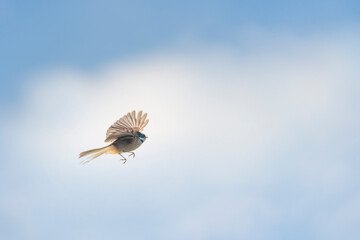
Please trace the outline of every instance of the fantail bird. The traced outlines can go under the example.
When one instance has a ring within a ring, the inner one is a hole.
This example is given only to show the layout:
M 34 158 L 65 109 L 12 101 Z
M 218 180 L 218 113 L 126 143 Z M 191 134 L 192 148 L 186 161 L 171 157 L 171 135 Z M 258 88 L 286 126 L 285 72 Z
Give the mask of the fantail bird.
M 135 153 L 132 151 L 138 148 L 144 142 L 147 137 L 142 133 L 142 131 L 149 121 L 146 117 L 147 117 L 147 112 L 143 115 L 141 110 L 137 115 L 135 111 L 130 112 L 125 115 L 109 127 L 109 129 L 107 130 L 105 142 L 112 142 L 111 144 L 105 147 L 101 148 L 93 149 L 80 153 L 79 158 L 89 155 L 91 155 L 89 159 L 84 160 L 80 163 L 84 164 L 89 162 L 105 153 L 112 154 L 119 154 L 122 158 L 124 164 L 128 160 L 121 154 L 128 152 L 132 154 L 128 155 L 135 157 Z

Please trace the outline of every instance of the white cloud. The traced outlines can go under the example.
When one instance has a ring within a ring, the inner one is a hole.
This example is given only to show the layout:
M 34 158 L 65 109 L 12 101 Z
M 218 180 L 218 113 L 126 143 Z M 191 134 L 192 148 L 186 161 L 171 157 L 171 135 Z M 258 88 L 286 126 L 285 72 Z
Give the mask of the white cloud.
M 349 118 L 358 116 L 351 102 L 357 72 L 349 62 L 351 46 L 339 49 L 338 42 L 324 45 L 314 40 L 297 49 L 297 41 L 283 49 L 279 46 L 242 56 L 235 51 L 221 50 L 188 54 L 176 53 L 151 56 L 128 63 L 114 63 L 90 75 L 72 70 L 50 71 L 35 77 L 25 97 L 23 107 L 8 119 L 2 130 L 7 139 L 6 149 L 17 165 L 27 167 L 50 182 L 45 187 L 29 173 L 36 186 L 32 195 L 25 196 L 27 201 L 19 204 L 30 209 L 39 207 L 39 200 L 50 208 L 60 206 L 66 210 L 75 209 L 79 215 L 87 214 L 87 208 L 97 208 L 102 200 L 108 203 L 99 208 L 111 215 L 111 209 L 115 207 L 125 218 L 154 208 L 158 210 L 160 220 L 169 228 L 148 230 L 150 235 L 166 239 L 169 235 L 183 233 L 186 238 L 202 239 L 231 236 L 264 239 L 276 237 L 269 229 L 287 220 L 295 222 L 307 221 L 303 214 L 310 208 L 354 185 L 355 176 L 341 138 L 353 136 L 354 121 Z M 150 123 L 145 132 L 150 138 L 136 151 L 137 157 L 123 166 L 114 155 L 102 157 L 85 166 L 79 166 L 77 159 L 78 153 L 89 148 L 104 146 L 106 128 L 129 110 L 143 110 L 149 113 Z M 22 194 L 23 189 L 19 188 L 1 203 L 16 220 L 20 218 L 12 200 Z M 40 200 L 48 197 L 49 191 L 54 205 Z M 264 234 L 273 234 L 269 238 L 257 232 L 259 228 L 265 229 Z M 32 213 L 23 212 L 29 216 L 19 222 L 31 221 Z M 35 229 L 41 227 L 40 221 L 33 223 Z M 80 208 L 82 195 L 88 197 Z M 245 228 L 236 228 L 240 224 Z

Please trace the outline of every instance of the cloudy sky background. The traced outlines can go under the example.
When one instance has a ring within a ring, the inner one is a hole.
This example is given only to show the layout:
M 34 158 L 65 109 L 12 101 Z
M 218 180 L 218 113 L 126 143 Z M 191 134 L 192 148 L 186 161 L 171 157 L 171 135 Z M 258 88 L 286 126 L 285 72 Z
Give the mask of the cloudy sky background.
M 359 92 L 359 27 L 358 3 L 350 1 L 303 1 L 299 3 L 286 3 L 282 1 L 199 1 L 195 2 L 139 1 L 84 1 L 53 3 L 38 1 L 23 4 L 3 0 L 0 4 L 0 61 L 1 65 L 0 124 L 0 239 L 359 239 L 360 210 L 359 143 L 360 129 Z M 133 109 L 149 112 L 150 122 L 144 133 L 150 137 L 136 152 L 136 157 L 123 165 L 115 155 L 103 156 L 84 166 L 80 165 L 77 157 L 80 151 L 102 146 L 107 128 L 122 115 Z

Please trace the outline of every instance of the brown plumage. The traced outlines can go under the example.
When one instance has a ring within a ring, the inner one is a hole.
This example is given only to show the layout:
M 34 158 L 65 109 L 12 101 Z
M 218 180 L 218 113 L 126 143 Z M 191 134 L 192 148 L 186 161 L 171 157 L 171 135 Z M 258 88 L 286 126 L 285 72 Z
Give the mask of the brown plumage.
M 131 151 L 136 149 L 144 142 L 147 137 L 142 133 L 141 133 L 150 120 L 147 119 L 147 113 L 143 114 L 141 110 L 136 116 L 136 111 L 132 111 L 125 115 L 110 126 L 106 133 L 106 137 L 105 142 L 112 142 L 111 144 L 105 147 L 101 148 L 93 149 L 80 153 L 79 158 L 89 155 L 91 155 L 90 158 L 83 161 L 80 163 L 84 164 L 100 156 L 105 153 L 114 154 L 119 154 L 124 162 L 124 163 L 128 160 L 120 153 L 130 152 L 133 157 L 135 157 L 135 153 Z
M 143 116 L 141 110 L 136 117 L 136 112 L 132 110 L 132 113 L 128 113 L 111 125 L 107 131 L 106 136 L 105 142 L 112 142 L 116 140 L 118 138 L 129 133 L 138 132 L 142 132 L 145 126 L 147 125 L 149 121 L 148 119 L 146 120 L 147 114 L 146 112 Z

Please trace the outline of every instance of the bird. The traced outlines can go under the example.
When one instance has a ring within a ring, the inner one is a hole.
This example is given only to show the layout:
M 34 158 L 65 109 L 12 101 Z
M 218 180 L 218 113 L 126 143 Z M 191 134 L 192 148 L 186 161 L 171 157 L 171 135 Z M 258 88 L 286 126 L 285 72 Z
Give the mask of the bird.
M 127 160 L 121 153 L 130 153 L 129 157 L 130 156 L 135 157 L 135 153 L 133 151 L 139 147 L 143 144 L 147 137 L 146 135 L 142 133 L 143 130 L 148 123 L 150 119 L 147 119 L 147 113 L 143 114 L 140 110 L 136 115 L 136 111 L 132 111 L 123 116 L 109 127 L 106 133 L 106 137 L 105 142 L 112 142 L 110 145 L 100 148 L 93 149 L 79 153 L 79 159 L 85 156 L 89 156 L 89 159 L 82 160 L 80 164 L 85 164 L 100 156 L 104 154 L 119 154 L 122 158 L 123 163 L 125 164 Z

